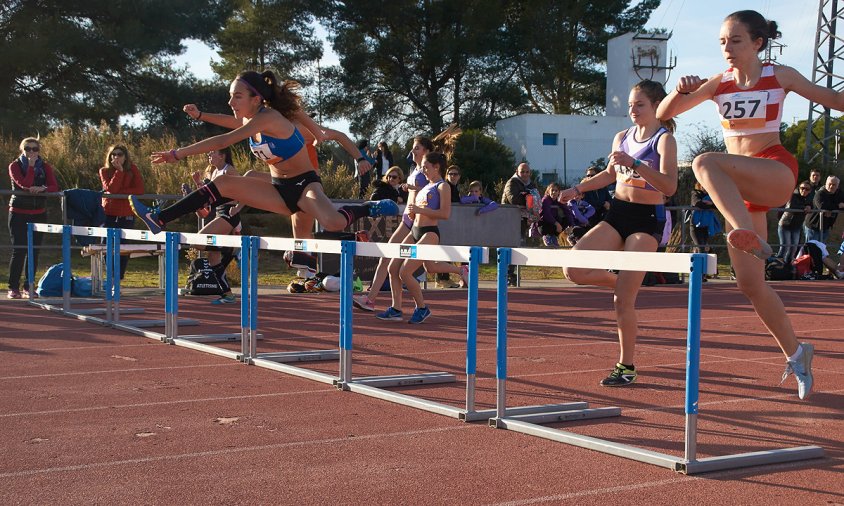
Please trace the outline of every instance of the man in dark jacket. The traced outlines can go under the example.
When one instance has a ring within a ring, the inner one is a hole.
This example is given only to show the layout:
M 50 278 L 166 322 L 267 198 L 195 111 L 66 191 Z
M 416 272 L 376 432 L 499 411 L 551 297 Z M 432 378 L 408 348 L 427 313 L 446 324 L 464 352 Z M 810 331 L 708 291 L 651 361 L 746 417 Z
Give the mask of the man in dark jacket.
M 528 224 L 526 208 L 526 196 L 531 189 L 536 189 L 535 185 L 531 180 L 531 170 L 527 162 L 519 164 L 514 175 L 505 184 L 502 195 L 502 204 L 518 205 L 523 209 L 521 223 L 521 238 L 523 245 L 525 240 L 528 228 Z M 508 286 L 517 286 L 517 280 L 515 272 L 515 266 L 511 265 L 508 269 Z
M 829 176 L 826 180 L 824 187 L 819 189 L 815 194 L 813 200 L 813 206 L 815 210 L 822 210 L 826 212 L 816 212 L 808 213 L 804 221 L 804 230 L 807 242 L 811 240 L 815 240 L 822 243 L 826 243 L 830 231 L 837 217 L 837 213 L 829 212 L 844 209 L 844 200 L 839 189 L 839 178 L 835 176 Z
M 590 226 L 593 226 L 602 220 L 606 213 L 609 209 L 612 198 L 608 189 L 606 187 L 595 190 L 588 191 L 583 194 L 583 200 L 589 203 L 596 211 L 590 220 Z M 587 169 L 585 179 L 589 179 L 601 172 L 600 167 L 592 166 Z

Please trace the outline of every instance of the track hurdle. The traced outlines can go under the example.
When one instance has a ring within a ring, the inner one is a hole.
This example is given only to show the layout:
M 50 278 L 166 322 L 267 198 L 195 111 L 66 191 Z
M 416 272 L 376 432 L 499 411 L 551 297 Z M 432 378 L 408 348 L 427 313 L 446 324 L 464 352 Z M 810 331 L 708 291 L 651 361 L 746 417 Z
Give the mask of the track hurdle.
M 703 275 L 716 273 L 717 261 L 715 255 L 696 254 L 592 251 L 567 251 L 518 248 L 500 248 L 497 268 L 498 282 L 497 322 L 497 388 L 496 417 L 489 420 L 489 426 L 511 430 L 668 468 L 680 473 L 691 474 L 759 465 L 788 462 L 823 457 L 823 448 L 816 446 L 806 446 L 698 459 L 696 442 L 699 388 L 701 295 Z M 527 415 L 513 415 L 506 406 L 507 352 L 507 269 L 510 264 L 525 265 L 690 273 L 688 308 L 684 457 L 679 457 L 562 430 L 544 427 L 540 424 L 613 415 L 611 410 L 603 414 L 590 410 L 570 414 L 566 411 L 553 410 Z
M 479 264 L 489 262 L 489 248 L 460 246 L 375 243 L 346 243 L 341 258 L 341 365 L 340 378 L 336 385 L 339 389 L 355 392 L 467 421 L 487 419 L 494 411 L 475 411 L 476 345 L 477 340 L 478 276 Z M 467 301 L 466 395 L 464 408 L 460 408 L 412 396 L 386 390 L 387 387 L 457 382 L 456 375 L 445 372 L 436 372 L 410 375 L 380 376 L 354 378 L 352 368 L 353 333 L 352 316 L 352 266 L 354 256 L 363 256 L 397 258 L 412 258 L 429 261 L 469 262 L 469 279 Z
M 165 299 L 167 324 L 165 332 L 169 343 L 239 360 L 243 359 L 244 353 L 209 345 L 207 343 L 240 341 L 243 349 L 244 338 L 244 321 L 248 321 L 249 298 L 249 267 L 241 268 L 241 326 L 239 332 L 207 334 L 190 334 L 180 335 L 179 326 L 183 320 L 178 320 L 178 252 L 181 245 L 194 245 L 242 248 L 242 257 L 248 256 L 254 238 L 247 236 L 168 232 L 165 251 Z M 245 264 L 249 266 L 248 257 Z
M 257 348 L 257 335 L 254 330 L 257 326 L 257 291 L 251 301 L 254 306 L 250 310 L 249 330 L 245 333 L 249 340 L 243 346 L 243 361 L 250 364 L 329 384 L 335 384 L 338 378 L 336 376 L 292 365 L 294 363 L 334 360 L 340 360 L 340 349 L 322 350 L 310 350 L 286 352 L 272 352 L 258 353 Z M 342 241 L 319 239 L 300 239 L 269 237 L 256 237 L 256 242 L 252 247 L 250 253 L 250 279 L 255 280 L 251 287 L 257 287 L 258 250 L 286 251 L 290 250 L 302 252 L 340 254 L 342 250 Z M 341 297 L 341 312 L 342 310 L 342 295 Z
M 113 322 L 115 289 L 119 293 L 119 269 L 117 275 L 117 284 L 114 283 L 114 273 L 112 265 L 113 258 L 111 253 L 107 253 L 106 258 L 107 267 L 105 292 L 103 298 L 95 297 L 71 298 L 71 252 L 70 247 L 72 235 L 105 238 L 108 252 L 111 252 L 110 246 L 115 239 L 113 235 L 113 229 L 98 227 L 84 227 L 65 225 L 31 223 L 28 227 L 28 253 L 27 276 L 30 287 L 35 288 L 34 275 L 34 266 L 31 262 L 34 250 L 33 234 L 36 232 L 62 235 L 62 264 L 63 268 L 62 287 L 62 297 L 58 299 L 53 298 L 31 299 L 30 303 L 47 310 L 56 312 L 85 321 L 102 325 L 109 325 Z M 143 308 L 122 308 L 123 314 L 136 314 L 144 312 Z M 106 307 L 96 308 L 79 308 L 73 306 L 78 305 L 100 304 L 104 302 Z M 103 319 L 93 315 L 104 315 Z

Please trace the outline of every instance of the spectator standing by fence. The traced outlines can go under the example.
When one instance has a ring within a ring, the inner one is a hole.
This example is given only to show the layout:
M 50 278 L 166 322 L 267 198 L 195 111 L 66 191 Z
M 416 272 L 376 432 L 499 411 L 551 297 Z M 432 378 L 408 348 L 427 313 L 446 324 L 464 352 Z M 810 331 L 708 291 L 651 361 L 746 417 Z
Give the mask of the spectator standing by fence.
M 609 209 L 612 197 L 606 186 L 595 190 L 588 191 L 583 194 L 583 200 L 589 203 L 595 209 L 595 213 L 590 219 L 590 228 L 602 220 Z M 586 172 L 585 178 L 581 182 L 597 175 L 602 169 L 595 166 L 590 166 Z
M 535 190 L 536 186 L 531 180 L 531 169 L 527 162 L 519 164 L 514 175 L 506 182 L 502 194 L 502 204 L 516 205 L 522 208 L 521 229 L 521 243 L 524 244 L 528 230 L 527 203 L 526 198 L 531 189 Z M 508 266 L 508 286 L 515 286 L 517 283 L 514 265 Z
M 812 201 L 810 197 L 812 190 L 811 182 L 807 180 L 799 183 L 797 188 L 785 206 L 787 210 L 783 212 L 778 222 L 778 236 L 780 244 L 779 250 L 776 256 L 782 259 L 787 263 L 791 263 L 794 259 L 798 248 L 801 243 L 800 238 L 802 225 L 805 218 L 805 212 L 812 209 Z
M 710 249 L 709 240 L 714 236 L 722 232 L 721 225 L 716 216 L 715 211 L 716 207 L 708 193 L 699 182 L 695 182 L 694 189 L 691 196 L 691 206 L 695 208 L 691 213 L 689 230 L 691 238 L 695 246 L 692 252 L 699 253 L 709 253 Z
M 815 192 L 813 199 L 813 208 L 817 211 L 824 211 L 808 213 L 804 221 L 804 229 L 806 241 L 815 240 L 826 244 L 831 229 L 837 217 L 837 213 L 829 212 L 844 208 L 844 201 L 842 201 L 839 185 L 840 181 L 838 177 L 829 175 L 824 186 Z
M 144 193 L 144 184 L 139 170 L 132 162 L 128 149 L 123 144 L 110 146 L 106 153 L 104 164 L 99 170 L 99 175 L 104 193 L 123 195 L 117 198 L 103 197 L 102 202 L 105 213 L 105 227 L 109 228 L 130 229 L 134 228 L 135 216 L 125 195 L 140 195 Z M 124 278 L 129 259 L 129 255 L 120 255 L 120 280 Z
M 27 137 L 20 144 L 20 157 L 10 163 L 8 168 L 13 191 L 30 193 L 26 195 L 12 195 L 9 204 L 8 226 L 13 249 L 10 258 L 7 299 L 19 299 L 23 297 L 37 298 L 34 288 L 29 285 L 28 279 L 24 276 L 23 295 L 20 290 L 20 278 L 27 258 L 28 224 L 40 221 L 46 210 L 46 197 L 36 195 L 42 193 L 59 191 L 59 186 L 52 167 L 41 156 L 41 143 L 37 138 Z M 35 233 L 33 238 L 34 250 L 33 263 L 37 270 L 37 260 L 41 243 L 41 233 Z

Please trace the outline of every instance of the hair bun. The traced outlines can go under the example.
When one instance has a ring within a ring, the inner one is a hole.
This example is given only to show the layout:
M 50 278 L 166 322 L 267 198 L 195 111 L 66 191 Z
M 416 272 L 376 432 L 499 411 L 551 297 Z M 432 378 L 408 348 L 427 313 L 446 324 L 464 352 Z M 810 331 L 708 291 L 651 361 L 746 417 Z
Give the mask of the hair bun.
M 776 39 L 782 36 L 781 32 L 778 29 L 778 25 L 776 21 L 768 20 L 768 27 L 769 39 Z

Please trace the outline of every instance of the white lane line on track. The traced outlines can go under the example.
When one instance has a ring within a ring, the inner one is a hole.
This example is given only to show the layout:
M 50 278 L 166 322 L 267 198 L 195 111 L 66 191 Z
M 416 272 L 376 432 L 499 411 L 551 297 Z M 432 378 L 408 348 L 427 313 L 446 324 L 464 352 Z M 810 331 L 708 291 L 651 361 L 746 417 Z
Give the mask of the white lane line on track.
M 351 437 L 346 437 L 300 441 L 214 450 L 131 459 L 35 469 L 0 473 L 0 479 L 7 478 L 14 478 L 65 472 L 86 471 L 111 467 L 175 460 L 200 458 L 242 453 L 321 445 L 333 445 L 345 443 L 385 438 L 397 438 L 444 432 L 466 430 L 488 430 L 483 425 L 462 424 L 438 428 L 374 434 Z
M 104 410 L 129 409 L 165 406 L 194 403 L 228 401 L 288 396 L 317 394 L 327 392 L 336 392 L 336 388 L 328 388 L 320 390 L 314 390 L 290 392 L 281 392 L 235 396 L 203 398 L 128 404 L 116 405 L 92 406 L 81 408 L 70 408 L 66 409 L 11 413 L 4 413 L 0 414 L 0 418 L 45 415 L 87 412 Z
M 19 354 L 25 354 L 49 352 L 98 349 L 130 348 L 135 347 L 143 347 L 150 346 L 150 343 L 145 343 L 141 344 L 105 344 L 85 346 L 72 346 L 36 349 L 37 348 L 32 348 L 21 350 L 0 350 L 0 354 L 4 353 Z
M 0 377 L 0 380 L 12 380 L 23 379 L 42 378 L 91 375 L 99 374 L 128 373 L 153 371 L 186 369 L 241 366 L 244 365 L 238 362 L 213 364 L 199 365 L 177 366 L 142 368 L 119 369 L 60 373 L 32 375 L 12 376 Z
M 690 483 L 702 480 L 710 481 L 721 479 L 736 479 L 748 476 L 758 475 L 760 471 L 758 467 L 757 468 L 729 470 L 709 473 L 699 476 L 682 476 L 673 478 L 619 486 L 585 490 L 564 494 L 521 499 L 504 502 L 494 503 L 490 506 L 520 506 L 551 502 L 558 502 L 586 497 L 620 493 L 651 488 L 661 487 L 684 483 Z M 804 462 L 793 462 L 789 463 L 766 465 L 765 473 L 779 472 L 802 468 L 811 465 Z

